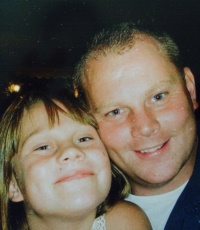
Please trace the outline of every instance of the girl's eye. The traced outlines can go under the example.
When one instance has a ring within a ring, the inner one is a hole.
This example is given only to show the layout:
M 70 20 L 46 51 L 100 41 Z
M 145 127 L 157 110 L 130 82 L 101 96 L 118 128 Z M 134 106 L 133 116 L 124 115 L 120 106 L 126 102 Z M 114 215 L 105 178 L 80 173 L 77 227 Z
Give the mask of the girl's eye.
M 86 142 L 90 140 L 92 140 L 92 138 L 90 137 L 82 137 L 78 139 L 77 142 L 79 143 Z
M 115 116 L 119 115 L 124 111 L 121 109 L 117 109 L 119 108 L 115 109 L 107 113 L 106 116 Z
M 44 146 L 40 146 L 40 147 L 36 149 L 36 151 L 41 150 L 48 150 L 52 148 L 48 145 L 42 145 Z

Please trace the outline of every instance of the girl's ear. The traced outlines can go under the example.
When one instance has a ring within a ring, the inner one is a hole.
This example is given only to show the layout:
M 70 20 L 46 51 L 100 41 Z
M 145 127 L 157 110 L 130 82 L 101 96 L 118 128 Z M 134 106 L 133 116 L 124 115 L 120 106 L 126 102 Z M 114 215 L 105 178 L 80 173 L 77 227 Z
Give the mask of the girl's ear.
M 17 182 L 14 176 L 12 176 L 12 180 L 10 181 L 9 188 L 9 199 L 14 202 L 19 202 L 24 200 L 23 195 L 22 195 L 17 183 Z

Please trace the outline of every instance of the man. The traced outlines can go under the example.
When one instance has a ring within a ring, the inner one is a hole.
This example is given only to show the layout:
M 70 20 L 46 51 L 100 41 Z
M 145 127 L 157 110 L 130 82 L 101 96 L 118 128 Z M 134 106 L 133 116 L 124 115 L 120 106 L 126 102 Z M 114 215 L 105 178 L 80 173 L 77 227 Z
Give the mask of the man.
M 194 76 L 188 67 L 183 68 L 180 59 L 179 49 L 172 39 L 166 34 L 147 30 L 138 25 L 124 23 L 110 30 L 102 32 L 96 35 L 88 51 L 82 58 L 76 70 L 75 83 L 79 89 L 79 93 L 84 92 L 91 110 L 98 122 L 100 135 L 109 153 L 110 157 L 125 173 L 130 181 L 132 192 L 127 199 L 140 205 L 146 212 L 152 224 L 154 230 L 169 229 L 167 230 L 199 229 L 200 225 L 200 162 L 198 148 L 196 125 L 194 112 L 198 106 L 196 99 Z

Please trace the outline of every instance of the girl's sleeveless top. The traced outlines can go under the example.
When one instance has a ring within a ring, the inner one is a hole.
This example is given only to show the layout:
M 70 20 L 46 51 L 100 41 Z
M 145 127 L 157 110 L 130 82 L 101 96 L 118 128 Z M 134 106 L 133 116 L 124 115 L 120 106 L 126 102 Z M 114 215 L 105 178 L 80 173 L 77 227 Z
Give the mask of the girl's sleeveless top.
M 104 214 L 100 216 L 95 219 L 93 224 L 91 230 L 106 230 L 105 218 L 105 214 Z

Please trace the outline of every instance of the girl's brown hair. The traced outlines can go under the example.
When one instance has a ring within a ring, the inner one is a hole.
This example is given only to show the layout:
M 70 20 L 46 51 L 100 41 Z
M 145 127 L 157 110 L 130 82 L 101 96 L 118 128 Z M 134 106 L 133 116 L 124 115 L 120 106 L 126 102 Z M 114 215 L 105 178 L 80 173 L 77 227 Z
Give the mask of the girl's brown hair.
M 59 121 L 58 111 L 64 113 L 71 118 L 81 124 L 90 125 L 97 129 L 99 129 L 94 118 L 88 111 L 86 107 L 81 100 L 76 98 L 70 93 L 68 93 L 53 95 L 37 91 L 32 91 L 16 98 L 7 109 L 0 122 L 0 185 L 0 198 L 1 220 L 1 224 L 0 228 L 3 230 L 22 230 L 29 229 L 26 217 L 24 204 L 23 202 L 13 203 L 9 198 L 9 186 L 13 172 L 12 161 L 13 156 L 17 153 L 22 125 L 22 121 L 25 111 L 29 111 L 32 105 L 41 102 L 44 104 L 48 117 L 50 125 L 54 125 L 55 121 Z M 106 199 L 97 209 L 97 216 L 98 216 L 104 213 L 117 201 L 126 197 L 130 189 L 127 179 L 119 169 L 115 165 L 111 163 L 112 171 L 112 183 L 110 191 Z M 67 113 L 56 104 L 54 100 L 61 102 L 66 108 L 68 112 Z

